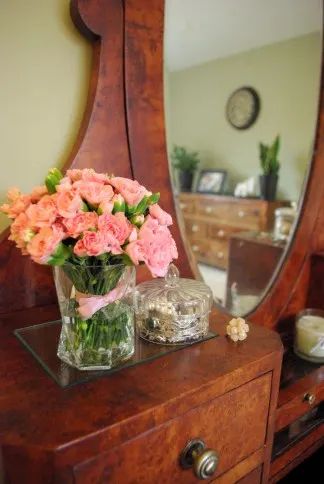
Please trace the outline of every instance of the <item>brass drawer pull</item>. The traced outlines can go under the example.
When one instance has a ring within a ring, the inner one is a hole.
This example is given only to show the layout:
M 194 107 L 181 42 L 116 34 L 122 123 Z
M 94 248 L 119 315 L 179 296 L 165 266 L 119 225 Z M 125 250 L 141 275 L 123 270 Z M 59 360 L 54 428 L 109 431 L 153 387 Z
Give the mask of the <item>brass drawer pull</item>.
M 224 257 L 224 253 L 220 251 L 218 253 L 217 251 L 217 256 L 219 259 L 223 259 Z
M 218 453 L 211 449 L 206 448 L 205 442 L 199 439 L 195 439 L 190 441 L 182 452 L 180 458 L 180 464 L 183 469 L 193 468 L 194 473 L 197 479 L 202 480 L 206 480 L 210 478 L 216 471 L 218 466 L 219 458 Z
M 244 210 L 239 210 L 238 213 L 238 217 L 243 218 L 246 214 Z
M 212 207 L 210 206 L 206 206 L 205 208 L 205 212 L 209 214 L 212 212 Z
M 224 237 L 225 233 L 224 230 L 219 230 L 217 233 L 219 237 Z
M 187 205 L 185 203 L 181 202 L 180 204 L 180 208 L 183 209 L 185 209 Z
M 199 226 L 197 225 L 192 225 L 191 230 L 193 232 L 198 232 L 199 230 Z
M 199 251 L 199 246 L 197 245 L 193 245 L 192 248 L 193 252 L 195 252 Z
M 309 405 L 313 405 L 315 401 L 316 398 L 315 395 L 308 393 L 307 392 L 304 396 L 304 401 L 308 403 Z

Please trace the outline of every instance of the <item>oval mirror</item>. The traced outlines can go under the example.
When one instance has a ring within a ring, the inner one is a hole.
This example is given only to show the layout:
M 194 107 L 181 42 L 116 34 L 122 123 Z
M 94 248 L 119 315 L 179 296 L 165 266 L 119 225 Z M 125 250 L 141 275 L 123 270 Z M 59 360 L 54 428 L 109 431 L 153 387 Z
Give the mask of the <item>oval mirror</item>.
M 265 293 L 288 249 L 298 222 L 298 213 L 313 149 L 318 103 L 321 67 L 322 39 L 322 2 L 318 0 L 225 0 L 166 0 L 164 86 L 167 141 L 171 177 L 183 235 L 195 256 L 202 277 L 212 289 L 216 301 L 234 314 L 245 315 L 253 310 Z

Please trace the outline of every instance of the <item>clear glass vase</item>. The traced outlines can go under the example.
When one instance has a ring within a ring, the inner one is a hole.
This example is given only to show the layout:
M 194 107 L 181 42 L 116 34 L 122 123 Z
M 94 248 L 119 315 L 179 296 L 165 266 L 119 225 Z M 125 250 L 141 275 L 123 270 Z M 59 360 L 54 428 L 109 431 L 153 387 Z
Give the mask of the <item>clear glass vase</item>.
M 81 370 L 99 370 L 113 368 L 131 357 L 134 352 L 134 315 L 132 301 L 132 296 L 135 286 L 135 268 L 122 265 L 104 265 L 99 262 L 97 265 L 77 264 L 68 263 L 54 268 L 54 276 L 62 320 L 62 327 L 57 355 L 63 361 Z

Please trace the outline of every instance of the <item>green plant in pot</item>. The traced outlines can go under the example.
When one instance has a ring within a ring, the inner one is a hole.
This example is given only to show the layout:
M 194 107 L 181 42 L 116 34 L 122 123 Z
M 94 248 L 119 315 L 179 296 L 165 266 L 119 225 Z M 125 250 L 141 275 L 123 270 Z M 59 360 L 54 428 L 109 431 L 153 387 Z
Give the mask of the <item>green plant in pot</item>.
M 268 145 L 262 144 L 264 143 L 259 143 L 259 152 L 262 170 L 263 170 L 263 174 L 259 176 L 260 182 L 260 188 L 261 198 L 268 201 L 275 200 L 278 180 L 278 175 L 280 168 L 280 163 L 278 159 L 278 155 L 280 148 L 280 137 L 278 134 L 272 144 Z
M 200 161 L 198 157 L 198 152 L 194 151 L 189 151 L 185 148 L 177 145 L 175 145 L 171 154 L 172 164 L 174 168 L 178 170 L 179 180 L 179 185 L 180 191 L 187 192 L 191 191 L 194 174 L 198 167 Z

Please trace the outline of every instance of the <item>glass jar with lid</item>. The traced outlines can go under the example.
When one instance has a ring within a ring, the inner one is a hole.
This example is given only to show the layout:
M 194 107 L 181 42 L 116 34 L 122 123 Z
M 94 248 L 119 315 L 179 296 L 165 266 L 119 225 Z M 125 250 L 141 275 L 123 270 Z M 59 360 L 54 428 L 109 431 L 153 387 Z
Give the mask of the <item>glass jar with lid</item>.
M 275 210 L 275 215 L 274 238 L 275 240 L 279 240 L 286 241 L 290 234 L 296 215 L 296 208 L 292 207 L 283 207 Z
M 151 342 L 163 344 L 182 344 L 195 341 L 204 338 L 209 332 L 209 314 L 212 306 L 213 298 L 212 291 L 207 285 L 200 281 L 179 278 L 179 272 L 175 266 L 171 265 L 165 278 L 158 279 L 141 283 L 136 287 L 134 295 L 134 304 L 137 329 L 141 337 Z

